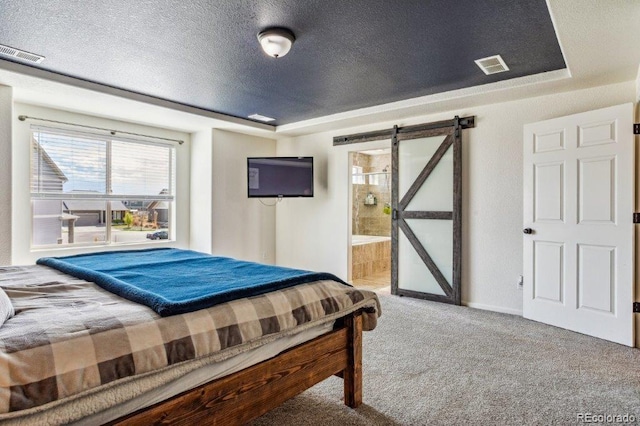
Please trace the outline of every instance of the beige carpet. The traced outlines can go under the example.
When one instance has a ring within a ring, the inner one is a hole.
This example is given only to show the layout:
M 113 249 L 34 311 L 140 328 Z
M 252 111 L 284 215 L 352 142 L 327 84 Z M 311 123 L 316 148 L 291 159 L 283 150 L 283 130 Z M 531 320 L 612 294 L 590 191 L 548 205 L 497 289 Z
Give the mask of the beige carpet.
M 364 334 L 364 404 L 354 411 L 342 405 L 342 380 L 332 377 L 253 422 L 252 425 L 410 425 L 577 424 L 579 413 L 595 415 L 635 415 L 635 424 L 640 423 L 640 351 L 513 316 L 382 294 L 383 315 L 376 330 Z

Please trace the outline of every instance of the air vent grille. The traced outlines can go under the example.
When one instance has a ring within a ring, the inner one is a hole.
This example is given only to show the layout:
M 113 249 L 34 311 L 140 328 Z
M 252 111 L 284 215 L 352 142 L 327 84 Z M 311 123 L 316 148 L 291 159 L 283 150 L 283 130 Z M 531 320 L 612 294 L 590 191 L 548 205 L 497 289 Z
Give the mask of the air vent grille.
M 5 55 L 14 56 L 18 51 L 15 49 L 5 46 L 0 45 L 0 53 Z
M 23 51 L 13 48 L 8 46 L 0 45 L 0 55 L 19 59 L 27 61 L 34 63 L 41 63 L 45 58 L 42 56 Z
M 492 56 L 476 60 L 474 61 L 486 75 L 488 75 L 506 71 L 510 70 L 500 55 Z

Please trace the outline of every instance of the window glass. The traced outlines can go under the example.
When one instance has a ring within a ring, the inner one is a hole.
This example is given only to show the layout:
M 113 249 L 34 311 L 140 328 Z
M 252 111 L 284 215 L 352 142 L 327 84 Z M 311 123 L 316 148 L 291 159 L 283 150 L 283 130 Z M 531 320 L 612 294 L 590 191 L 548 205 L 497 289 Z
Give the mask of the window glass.
M 363 173 L 363 168 L 360 166 L 352 166 L 352 183 L 355 184 L 365 184 L 365 177 Z
M 168 145 L 108 138 L 52 129 L 45 129 L 34 127 L 32 131 L 31 184 L 32 218 L 32 247 L 47 246 L 124 244 L 167 240 L 171 238 L 171 216 L 174 206 L 175 148 Z
M 90 192 L 104 194 L 106 190 L 106 142 L 103 141 L 65 135 L 58 135 L 46 132 L 36 132 L 33 134 L 32 147 L 33 156 L 32 163 L 32 192 L 60 193 L 65 192 Z

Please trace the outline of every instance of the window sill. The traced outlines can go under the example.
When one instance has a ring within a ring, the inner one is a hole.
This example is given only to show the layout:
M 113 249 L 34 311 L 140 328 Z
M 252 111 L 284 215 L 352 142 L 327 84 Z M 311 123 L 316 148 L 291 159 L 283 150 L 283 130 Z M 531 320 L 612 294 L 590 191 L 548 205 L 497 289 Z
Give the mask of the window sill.
M 54 245 L 31 247 L 30 252 L 34 253 L 53 252 L 51 251 L 59 252 L 85 250 L 88 252 L 93 252 L 111 250 L 116 250 L 125 247 L 129 249 L 137 247 L 144 248 L 149 248 L 149 246 L 154 246 L 158 245 L 160 246 L 168 244 L 175 245 L 176 240 L 170 239 L 164 240 L 156 240 L 133 242 L 129 242 L 105 244 L 86 244 L 68 245 L 64 246 Z

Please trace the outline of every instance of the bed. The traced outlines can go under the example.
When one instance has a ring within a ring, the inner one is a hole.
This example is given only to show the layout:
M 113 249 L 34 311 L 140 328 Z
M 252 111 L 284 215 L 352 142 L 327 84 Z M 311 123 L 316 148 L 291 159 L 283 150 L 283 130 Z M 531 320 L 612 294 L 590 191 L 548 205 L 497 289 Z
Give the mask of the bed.
M 195 424 L 243 424 L 259 416 L 328 377 L 338 375 L 344 379 L 344 400 L 346 405 L 356 408 L 362 401 L 362 331 L 374 329 L 381 310 L 375 293 L 359 290 L 329 278 L 306 282 L 255 295 L 227 301 L 191 312 L 163 316 L 146 306 L 123 298 L 87 280 L 41 265 L 0 267 L 0 288 L 4 289 L 15 309 L 15 315 L 0 327 L 0 424 Z

